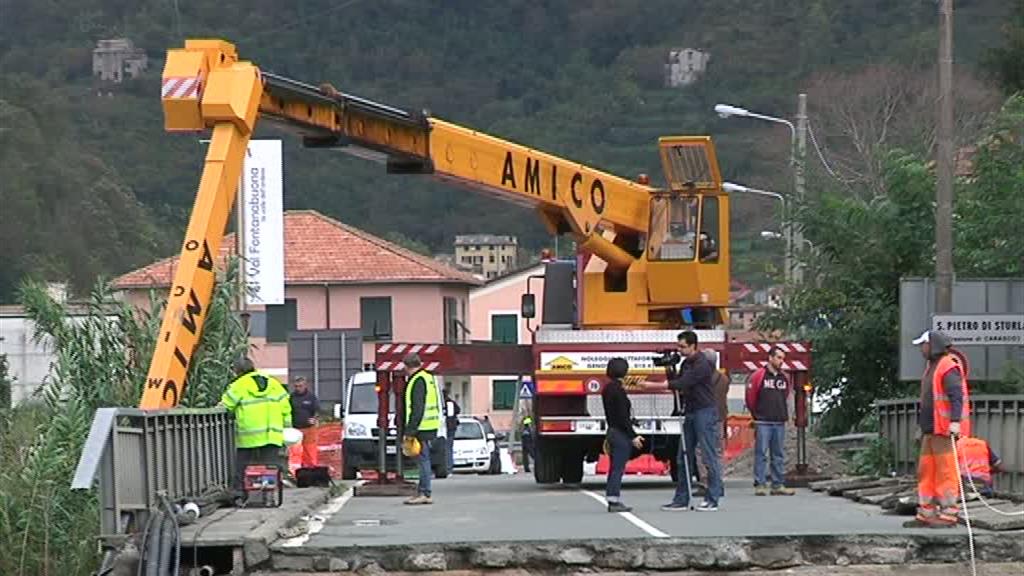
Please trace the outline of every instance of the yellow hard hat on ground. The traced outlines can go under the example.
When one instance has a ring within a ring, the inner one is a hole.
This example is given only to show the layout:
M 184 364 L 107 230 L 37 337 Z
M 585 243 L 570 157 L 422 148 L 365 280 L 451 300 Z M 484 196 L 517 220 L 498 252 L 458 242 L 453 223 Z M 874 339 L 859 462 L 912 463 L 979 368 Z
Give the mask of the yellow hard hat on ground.
M 421 445 L 419 441 L 416 437 L 404 437 L 402 445 L 402 451 L 404 456 L 411 457 L 416 457 L 420 455 L 421 449 Z

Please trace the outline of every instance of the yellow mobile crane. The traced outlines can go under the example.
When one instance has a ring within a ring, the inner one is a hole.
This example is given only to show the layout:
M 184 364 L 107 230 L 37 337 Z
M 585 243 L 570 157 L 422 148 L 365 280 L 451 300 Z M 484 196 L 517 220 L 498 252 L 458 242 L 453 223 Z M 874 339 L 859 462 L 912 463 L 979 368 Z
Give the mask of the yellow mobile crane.
M 658 140 L 667 189 L 653 188 L 644 176 L 632 181 L 420 113 L 406 111 L 336 91 L 328 85 L 314 86 L 260 71 L 254 64 L 239 59 L 234 45 L 221 40 L 187 40 L 183 49 L 169 49 L 162 79 L 162 103 L 167 131 L 213 131 L 196 197 L 140 405 L 144 409 L 176 407 L 184 390 L 187 368 L 202 331 L 214 283 L 214 262 L 236 193 L 245 152 L 257 121 L 271 122 L 300 135 L 307 147 L 330 148 L 385 164 L 389 173 L 429 175 L 535 209 L 552 234 L 572 234 L 581 253 L 591 256 L 582 272 L 579 323 L 582 329 L 607 330 L 669 329 L 682 325 L 681 312 L 689 309 L 695 327 L 712 328 L 722 324 L 729 288 L 729 196 L 723 191 L 714 149 L 710 137 L 668 137 Z

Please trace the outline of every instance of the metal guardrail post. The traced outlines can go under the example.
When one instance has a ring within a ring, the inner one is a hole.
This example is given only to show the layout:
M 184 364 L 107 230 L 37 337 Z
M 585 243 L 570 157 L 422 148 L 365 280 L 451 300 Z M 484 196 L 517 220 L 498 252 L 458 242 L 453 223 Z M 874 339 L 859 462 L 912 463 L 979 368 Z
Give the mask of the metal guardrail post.
M 97 410 L 72 483 L 73 490 L 99 488 L 102 538 L 109 543 L 144 526 L 149 514 L 158 504 L 158 493 L 164 492 L 171 501 L 202 501 L 230 494 L 235 474 L 235 428 L 233 416 L 223 408 L 146 411 L 133 408 L 102 408 Z
M 992 448 L 1002 459 L 1004 472 L 995 475 L 995 483 L 1001 491 L 1024 492 L 1024 395 L 978 395 L 971 397 L 972 434 L 986 440 Z M 918 457 L 916 436 L 920 406 L 917 398 L 897 399 L 876 401 L 875 406 L 879 421 L 879 434 L 893 443 L 896 472 L 903 474 L 914 474 Z

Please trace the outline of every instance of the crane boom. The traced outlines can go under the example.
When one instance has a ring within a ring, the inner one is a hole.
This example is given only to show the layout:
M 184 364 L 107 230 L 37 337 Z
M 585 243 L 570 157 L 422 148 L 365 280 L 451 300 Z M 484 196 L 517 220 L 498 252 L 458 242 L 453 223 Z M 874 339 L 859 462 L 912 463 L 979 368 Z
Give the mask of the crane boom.
M 301 136 L 306 147 L 329 148 L 384 164 L 389 173 L 427 175 L 534 209 L 552 234 L 572 233 L 581 252 L 592 256 L 583 273 L 582 323 L 589 327 L 645 327 L 674 325 L 678 311 L 695 306 L 711 322 L 719 321 L 728 297 L 728 196 L 723 190 L 713 147 L 708 137 L 667 137 L 658 142 L 670 190 L 662 190 L 442 120 L 340 92 L 329 85 L 315 86 L 261 71 L 249 62 L 239 61 L 235 46 L 222 40 L 187 40 L 184 48 L 169 50 L 163 73 L 162 100 L 166 131 L 213 131 L 198 190 L 140 405 L 143 409 L 166 408 L 179 404 L 189 363 L 201 335 L 214 284 L 214 262 L 234 201 L 244 155 L 258 118 Z M 721 243 L 702 243 L 713 236 Z
M 384 163 L 392 173 L 426 174 L 538 210 L 551 233 L 568 232 L 581 244 L 588 244 L 603 259 L 622 269 L 628 268 L 634 259 L 610 243 L 601 242 L 596 236 L 599 225 L 612 232 L 646 233 L 648 227 L 647 210 L 649 196 L 655 189 L 596 169 L 419 113 L 412 113 L 339 92 L 328 85 L 316 87 L 271 74 L 264 74 L 264 90 L 259 109 L 262 121 L 269 120 L 302 135 L 307 146 L 336 148 L 344 153 Z

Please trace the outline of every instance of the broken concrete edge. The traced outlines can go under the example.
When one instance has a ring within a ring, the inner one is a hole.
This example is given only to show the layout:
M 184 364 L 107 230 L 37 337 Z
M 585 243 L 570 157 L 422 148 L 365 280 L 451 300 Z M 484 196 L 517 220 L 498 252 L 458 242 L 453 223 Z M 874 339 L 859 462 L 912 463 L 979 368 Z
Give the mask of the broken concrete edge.
M 522 568 L 552 570 L 567 569 L 614 569 L 677 570 L 692 569 L 741 570 L 753 568 L 780 569 L 805 565 L 900 565 L 914 562 L 947 564 L 970 561 L 967 540 L 963 535 L 933 534 L 882 534 L 860 535 L 829 535 L 645 539 L 613 539 L 578 541 L 544 541 L 432 543 L 382 546 L 309 547 L 272 547 L 271 564 L 257 568 L 303 572 L 328 571 L 431 571 Z M 984 562 L 1024 561 L 1024 538 L 1018 533 L 978 534 L 975 539 L 977 558 Z
M 243 541 L 242 545 L 245 563 L 246 567 L 259 565 L 269 561 L 271 554 L 271 546 L 280 538 L 277 531 L 281 528 L 292 526 L 303 516 L 311 514 L 328 502 L 332 498 L 330 489 L 322 489 L 316 496 L 295 510 L 293 514 L 287 517 L 281 522 L 265 522 L 253 530 Z
M 783 573 L 787 576 L 878 576 L 878 565 L 849 565 L 841 567 L 804 566 L 788 569 Z M 458 570 L 445 572 L 453 576 L 532 576 L 538 572 L 519 569 L 504 569 L 502 570 Z M 979 573 L 989 576 L 1020 576 L 1020 564 L 1008 563 L 986 563 L 978 566 Z M 267 571 L 261 570 L 252 572 L 247 576 L 338 576 L 338 571 Z M 899 567 L 900 573 L 909 576 L 934 576 L 935 564 L 913 564 Z M 603 574 L 619 576 L 648 576 L 649 572 L 611 570 L 607 571 L 589 570 L 585 572 L 576 572 L 570 569 L 561 573 L 577 576 L 584 576 L 588 574 Z M 942 574 L 967 574 L 971 571 L 969 565 L 950 564 Z M 409 576 L 425 574 L 421 572 L 399 571 L 389 571 L 387 576 Z M 706 572 L 686 571 L 685 576 L 711 576 Z M 763 576 L 777 576 L 773 571 L 758 571 L 749 573 Z M 383 568 L 374 572 L 373 567 L 362 571 L 369 576 L 383 573 Z M 436 572 L 428 572 L 427 574 L 439 574 Z M 680 576 L 684 573 L 674 572 Z

